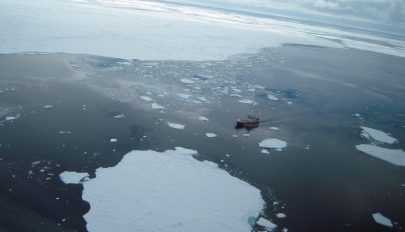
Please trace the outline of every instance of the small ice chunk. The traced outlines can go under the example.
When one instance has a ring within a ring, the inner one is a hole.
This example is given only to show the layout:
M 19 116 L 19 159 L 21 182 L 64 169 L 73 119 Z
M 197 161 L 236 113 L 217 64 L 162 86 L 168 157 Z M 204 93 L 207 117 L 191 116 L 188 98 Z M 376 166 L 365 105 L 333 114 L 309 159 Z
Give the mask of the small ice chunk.
M 358 113 L 355 113 L 351 116 L 360 118 L 362 116 Z
M 185 129 L 185 125 L 174 123 L 168 122 L 167 125 L 172 128 L 177 129 Z
M 392 164 L 399 166 L 405 166 L 405 151 L 404 151 L 400 149 L 393 149 L 385 148 L 370 144 L 362 144 L 360 145 L 356 145 L 356 149 L 362 152 L 372 156 L 376 158 L 384 160 Z
M 234 138 L 238 138 L 238 135 L 234 134 L 231 136 Z
M 66 172 L 62 172 L 59 176 L 62 181 L 66 184 L 78 184 L 82 182 L 85 178 L 89 176 L 89 174 L 87 173 L 82 173 L 72 172 L 64 171 Z
M 193 84 L 195 81 L 192 80 L 187 78 L 181 78 L 180 81 L 181 82 L 185 84 Z
M 389 227 L 393 227 L 393 225 L 392 221 L 384 216 L 380 213 L 374 213 L 372 216 L 376 223 Z
M 269 128 L 270 130 L 279 131 L 279 128 L 277 127 L 271 127 Z
M 110 141 L 112 143 L 116 143 L 118 140 L 114 138 L 111 138 Z
M 266 154 L 270 154 L 270 153 L 267 149 L 263 149 L 262 148 L 261 153 Z
M 14 120 L 17 118 L 13 116 L 7 116 L 6 119 L 7 121 Z
M 258 221 L 256 223 L 261 226 L 265 227 L 266 229 L 271 230 L 275 229 L 277 226 L 277 225 L 268 220 L 263 218 L 264 217 L 260 217 Z
M 268 138 L 270 139 L 266 139 L 259 143 L 259 146 L 263 148 L 274 149 L 276 149 L 280 150 L 287 147 L 287 142 L 274 138 Z
M 53 105 L 46 105 L 42 107 L 45 109 L 49 109 L 53 108 Z
M 246 104 L 251 104 L 255 103 L 251 100 L 247 99 L 241 99 L 243 100 L 239 100 L 238 102 Z
M 116 119 L 124 118 L 126 116 L 124 114 L 120 114 L 113 117 Z
M 145 96 L 141 96 L 140 98 L 145 101 L 149 102 L 153 100 L 151 97 Z
M 275 215 L 279 218 L 286 218 L 287 217 L 286 214 L 282 213 L 278 213 Z
M 382 131 L 367 127 L 361 127 L 362 131 L 363 130 L 361 135 L 366 138 L 370 139 L 370 138 L 383 143 L 393 144 L 394 143 L 399 141 L 386 133 Z
M 271 94 L 267 94 L 267 98 L 270 100 L 277 101 L 280 99 L 275 96 L 276 95 Z
M 163 106 L 156 103 L 152 103 L 152 109 L 165 109 L 165 107 L 163 107 Z
M 209 119 L 203 116 L 200 116 L 198 119 L 202 121 L 209 121 Z
M 206 133 L 206 136 L 210 138 L 215 137 L 216 137 L 218 136 L 214 133 Z

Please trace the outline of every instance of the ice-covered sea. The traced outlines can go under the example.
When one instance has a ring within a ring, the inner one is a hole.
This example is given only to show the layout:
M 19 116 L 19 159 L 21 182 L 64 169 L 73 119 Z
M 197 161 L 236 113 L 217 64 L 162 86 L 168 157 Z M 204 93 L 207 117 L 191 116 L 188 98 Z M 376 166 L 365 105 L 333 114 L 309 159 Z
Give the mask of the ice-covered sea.
M 360 34 L 331 28 L 325 28 L 290 22 L 280 21 L 269 18 L 260 18 L 228 12 L 215 11 L 205 8 L 149 1 L 73 0 L 54 1 L 50 0 L 22 1 L 5 0 L 0 2 L 0 9 L 7 9 L 0 12 L 0 27 L 3 31 L 0 35 L 0 53 L 39 52 L 62 52 L 78 54 L 91 54 L 128 59 L 191 60 L 202 60 L 223 59 L 233 54 L 257 52 L 260 48 L 279 46 L 286 43 L 294 43 L 343 48 L 353 48 L 405 57 L 405 42 L 399 39 L 390 39 L 375 35 Z

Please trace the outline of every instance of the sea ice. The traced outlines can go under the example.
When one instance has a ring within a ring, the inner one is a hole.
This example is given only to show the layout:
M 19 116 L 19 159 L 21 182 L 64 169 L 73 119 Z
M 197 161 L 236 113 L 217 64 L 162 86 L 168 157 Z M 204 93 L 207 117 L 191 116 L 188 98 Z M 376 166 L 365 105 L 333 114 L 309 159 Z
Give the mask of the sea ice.
M 279 218 L 286 218 L 287 217 L 286 214 L 282 213 L 278 213 L 275 215 Z
M 267 149 L 263 149 L 262 148 L 261 153 L 266 154 L 270 154 L 270 153 Z
M 386 133 L 382 131 L 367 127 L 361 127 L 362 131 L 362 133 L 361 135 L 366 138 L 370 139 L 370 138 L 380 142 L 385 143 L 392 144 L 398 141 L 398 140 L 392 137 Z
M 14 120 L 17 118 L 13 116 L 7 116 L 6 119 L 7 121 Z
M 251 100 L 247 99 L 241 99 L 243 100 L 239 100 L 238 102 L 246 104 L 251 104 L 255 103 Z
M 166 108 L 156 103 L 152 103 L 152 109 L 164 109 Z
M 82 173 L 72 172 L 64 171 L 66 172 L 62 172 L 59 176 L 62 181 L 66 184 L 78 184 L 90 175 L 87 173 Z
M 42 107 L 45 109 L 49 109 L 53 108 L 53 105 L 46 105 Z
M 271 100 L 276 101 L 280 99 L 275 96 L 276 95 L 271 94 L 267 94 L 267 98 Z
M 259 146 L 263 148 L 273 149 L 280 150 L 287 147 L 287 142 L 274 138 L 268 138 L 270 139 L 266 139 L 259 143 Z
M 111 138 L 110 141 L 112 143 L 116 143 L 118 140 L 114 138 Z
M 180 81 L 181 82 L 185 84 L 193 84 L 195 81 L 192 80 L 187 78 L 181 78 Z
M 372 216 L 376 223 L 377 222 L 379 224 L 389 227 L 393 227 L 392 221 L 384 216 L 380 213 L 374 213 Z
M 399 166 L 405 166 L 405 151 L 404 151 L 400 149 L 393 149 L 385 148 L 370 144 L 363 144 L 359 145 L 356 145 L 356 149 L 367 154 L 377 158 L 380 159 L 384 160 L 392 164 Z
M 257 218 L 263 208 L 264 203 L 259 190 L 247 183 L 232 176 L 212 162 L 206 161 L 198 161 L 192 157 L 198 153 L 193 150 L 177 147 L 176 149 L 163 152 L 147 151 L 133 151 L 125 155 L 121 162 L 114 167 L 96 169 L 96 178 L 88 180 L 83 183 L 83 194 L 82 199 L 90 203 L 90 210 L 84 215 L 88 231 L 115 231 L 119 232 L 136 231 L 200 232 L 213 231 L 252 231 L 251 226 L 248 222 L 249 218 Z M 258 222 L 271 229 L 274 224 L 259 219 Z
M 143 100 L 148 102 L 154 100 L 150 97 L 146 96 L 143 96 L 139 97 Z
M 186 99 L 187 99 L 192 96 L 188 94 L 175 94 L 181 98 Z
M 277 127 L 271 127 L 269 128 L 270 130 L 279 131 L 279 128 Z
M 185 125 L 173 123 L 168 122 L 167 125 L 172 128 L 177 129 L 185 129 Z
M 116 119 L 124 118 L 126 116 L 124 114 L 120 114 L 113 117 Z
M 218 136 L 214 133 L 206 133 L 206 136 L 210 138 L 215 137 L 216 137 Z
M 200 116 L 198 119 L 202 121 L 209 121 L 209 119 L 203 116 Z
M 258 221 L 256 223 L 259 225 L 264 227 L 268 230 L 272 230 L 276 228 L 277 226 L 277 225 L 266 219 L 262 217 L 260 217 Z

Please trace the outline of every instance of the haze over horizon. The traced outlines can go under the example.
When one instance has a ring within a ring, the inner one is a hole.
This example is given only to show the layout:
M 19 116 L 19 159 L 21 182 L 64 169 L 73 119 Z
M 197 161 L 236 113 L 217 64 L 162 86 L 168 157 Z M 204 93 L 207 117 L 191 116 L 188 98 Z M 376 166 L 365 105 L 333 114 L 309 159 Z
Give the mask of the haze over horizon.
M 289 0 L 285 1 L 277 0 L 239 0 L 235 1 L 227 0 L 206 0 L 197 2 L 192 0 L 151 0 L 157 2 L 188 4 L 196 6 L 220 8 L 226 10 L 235 10 L 287 17 L 294 19 L 299 19 L 340 26 L 359 28 L 367 30 L 375 30 L 387 33 L 405 35 L 405 1 L 397 0 L 373 0 L 369 1 L 363 0 Z M 100 0 L 104 2 L 109 0 Z

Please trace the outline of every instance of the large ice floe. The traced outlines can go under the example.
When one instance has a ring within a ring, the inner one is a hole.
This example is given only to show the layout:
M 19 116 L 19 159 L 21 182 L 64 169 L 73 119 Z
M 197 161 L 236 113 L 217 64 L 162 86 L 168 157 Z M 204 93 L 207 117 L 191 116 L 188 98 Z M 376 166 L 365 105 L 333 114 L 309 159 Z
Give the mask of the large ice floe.
M 185 231 L 201 232 L 210 231 L 214 232 L 231 231 L 251 231 L 252 227 L 251 222 L 257 218 L 262 210 L 264 202 L 258 189 L 220 169 L 217 164 L 207 161 L 199 161 L 192 157 L 198 153 L 193 150 L 178 147 L 173 150 L 169 150 L 162 152 L 150 151 L 133 151 L 125 155 L 121 162 L 113 168 L 97 168 L 96 173 L 96 178 L 83 182 L 83 199 L 90 203 L 90 210 L 84 217 L 87 223 L 87 230 L 92 231 L 174 231 L 178 232 Z M 69 175 L 75 177 L 80 175 L 70 172 L 66 172 L 61 180 L 70 180 Z
M 405 151 L 404 151 L 400 149 L 392 149 L 381 147 L 375 145 L 369 144 L 363 144 L 359 145 L 356 145 L 356 149 L 367 154 L 372 156 L 386 161 L 392 164 L 399 166 L 405 166 Z
M 361 136 L 367 139 L 369 139 L 372 144 L 365 144 L 355 145 L 356 149 L 362 152 L 395 165 L 400 166 L 405 166 L 405 152 L 401 149 L 394 149 L 382 147 L 375 144 L 375 142 L 384 144 L 392 144 L 398 142 L 398 140 L 392 137 L 386 133 L 382 131 L 376 129 L 365 127 L 361 127 L 362 131 Z

